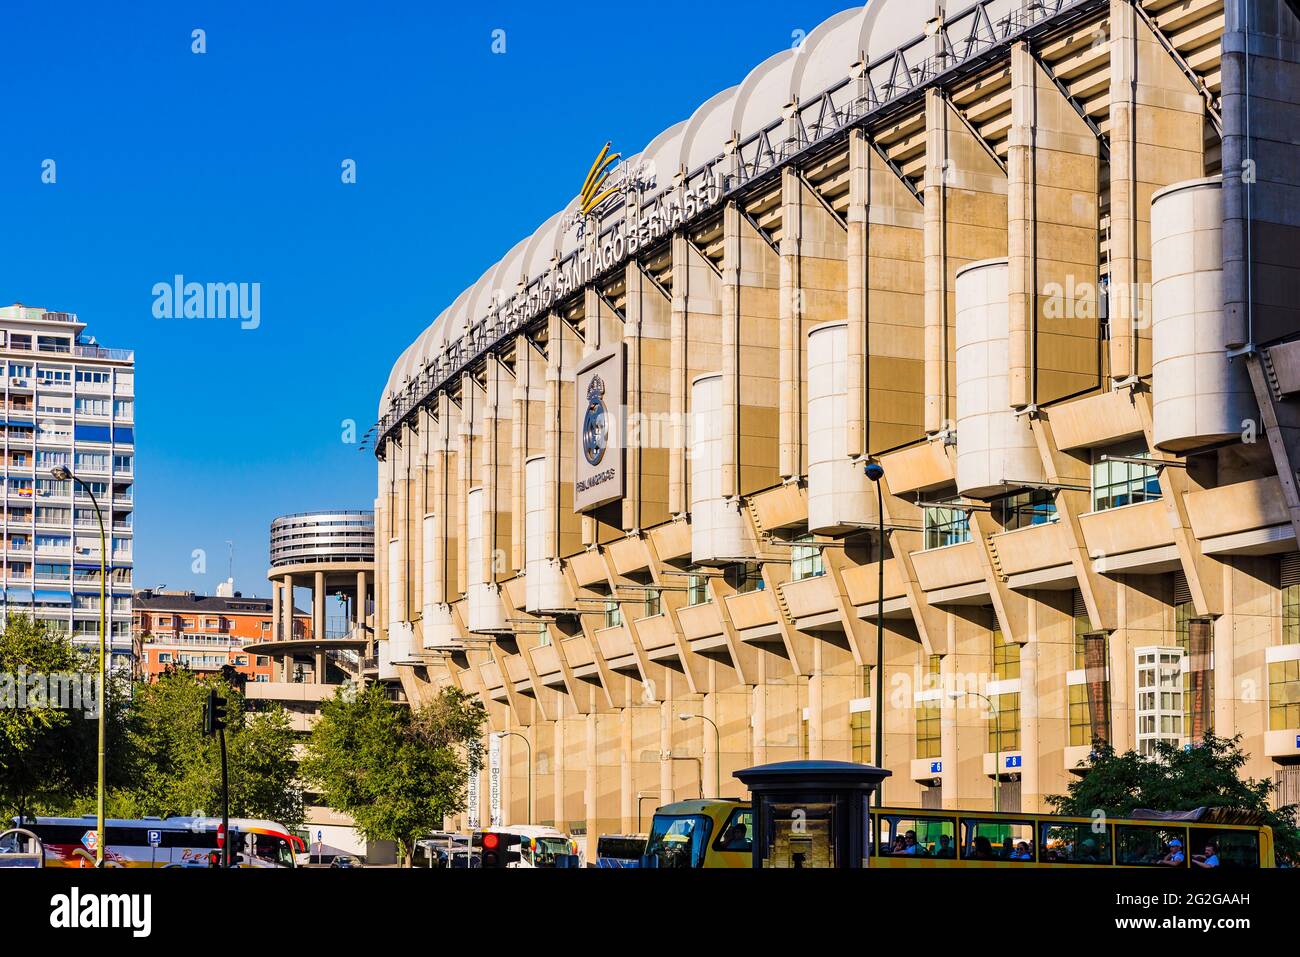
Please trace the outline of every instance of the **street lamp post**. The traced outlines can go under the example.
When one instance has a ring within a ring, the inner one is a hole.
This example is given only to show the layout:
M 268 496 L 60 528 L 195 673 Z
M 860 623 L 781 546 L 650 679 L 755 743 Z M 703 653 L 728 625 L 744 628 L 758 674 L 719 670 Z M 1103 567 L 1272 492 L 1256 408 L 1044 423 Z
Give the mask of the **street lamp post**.
M 875 726 L 873 757 L 877 767 L 885 768 L 883 750 L 884 705 L 883 686 L 884 549 L 885 530 L 881 481 L 884 476 L 884 468 L 878 461 L 871 461 L 864 467 L 865 474 L 875 485 L 877 494 L 878 516 L 877 560 L 878 572 L 878 589 L 876 619 L 877 630 L 875 691 L 872 704 Z M 876 795 L 877 808 L 883 807 L 883 791 L 884 783 L 883 778 L 877 786 Z
M 498 732 L 498 737 L 504 738 L 512 736 L 520 738 L 524 742 L 527 749 L 527 822 L 530 826 L 533 822 L 533 771 L 531 747 L 531 743 L 527 737 L 517 732 Z
M 688 721 L 694 718 L 698 718 L 706 722 L 713 728 L 715 735 L 715 797 L 721 797 L 721 789 L 720 784 L 721 774 L 720 770 L 721 758 L 720 731 L 715 722 L 702 714 L 682 713 L 678 715 L 680 721 Z
M 106 719 L 105 691 L 107 670 L 106 665 L 106 589 L 107 567 L 106 537 L 101 509 L 94 494 L 86 483 L 64 466 L 57 466 L 51 470 L 52 477 L 59 481 L 71 481 L 81 486 L 90 498 L 96 513 L 100 536 L 100 609 L 99 632 L 99 677 L 97 693 L 98 723 L 97 790 L 96 852 L 96 868 L 104 867 L 104 850 L 105 844 L 104 821 L 105 817 Z
M 990 697 L 982 693 L 970 691 L 963 692 L 953 691 L 948 694 L 952 700 L 957 700 L 967 695 L 978 697 L 982 699 L 987 703 L 994 718 L 995 730 L 994 805 L 994 812 L 1000 811 L 1000 783 L 1001 779 L 1000 768 L 1001 735 L 1000 728 L 1000 713 L 998 707 Z

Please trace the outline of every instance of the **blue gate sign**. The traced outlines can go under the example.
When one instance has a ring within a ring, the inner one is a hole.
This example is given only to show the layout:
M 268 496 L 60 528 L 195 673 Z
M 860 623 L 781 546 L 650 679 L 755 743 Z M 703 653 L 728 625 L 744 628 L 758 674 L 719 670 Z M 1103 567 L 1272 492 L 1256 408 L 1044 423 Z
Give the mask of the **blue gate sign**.
M 930 773 L 934 774 L 938 774 L 942 773 L 942 761 L 932 761 L 930 765 Z
M 1006 757 L 1005 762 L 1005 768 L 1018 768 L 1022 766 L 1022 756 L 1018 755 L 1011 755 Z

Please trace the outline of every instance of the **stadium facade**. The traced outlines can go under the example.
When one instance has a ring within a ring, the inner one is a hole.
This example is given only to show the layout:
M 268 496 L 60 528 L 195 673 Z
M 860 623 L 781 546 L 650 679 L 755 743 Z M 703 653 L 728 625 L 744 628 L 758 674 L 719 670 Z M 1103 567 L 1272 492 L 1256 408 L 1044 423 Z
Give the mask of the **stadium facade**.
M 1300 314 L 1300 18 L 1283 0 L 986 0 L 975 5 L 876 0 L 834 16 L 624 160 L 602 152 L 576 197 L 461 294 L 398 359 L 381 398 L 377 431 L 376 572 L 381 677 L 400 681 L 413 704 L 449 684 L 481 694 L 499 738 L 500 780 L 479 789 L 479 817 L 516 822 L 531 819 L 588 834 L 642 831 L 655 804 L 701 795 L 743 793 L 735 769 L 802 756 L 884 764 L 889 804 L 1039 810 L 1086 768 L 1098 743 L 1150 752 L 1160 740 L 1189 746 L 1207 731 L 1243 735 L 1250 776 L 1276 778 L 1285 801 L 1300 797 Z

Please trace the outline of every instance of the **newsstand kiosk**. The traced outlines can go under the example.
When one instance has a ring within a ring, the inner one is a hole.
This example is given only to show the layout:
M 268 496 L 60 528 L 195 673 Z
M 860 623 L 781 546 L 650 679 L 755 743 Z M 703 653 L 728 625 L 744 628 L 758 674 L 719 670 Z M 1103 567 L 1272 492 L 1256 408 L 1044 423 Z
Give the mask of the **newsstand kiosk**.
M 734 775 L 751 790 L 754 811 L 753 862 L 754 868 L 828 868 L 855 869 L 867 866 L 870 798 L 890 772 L 877 767 L 840 761 L 791 761 L 758 766 L 739 771 Z

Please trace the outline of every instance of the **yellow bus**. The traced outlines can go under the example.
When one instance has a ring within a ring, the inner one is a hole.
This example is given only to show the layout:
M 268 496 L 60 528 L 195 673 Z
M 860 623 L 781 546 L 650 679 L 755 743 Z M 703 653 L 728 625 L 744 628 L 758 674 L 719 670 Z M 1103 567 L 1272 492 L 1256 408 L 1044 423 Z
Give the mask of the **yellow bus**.
M 752 852 L 753 813 L 751 802 L 735 799 L 698 799 L 678 802 L 660 807 L 656 810 L 641 862 L 641 867 L 684 868 L 746 868 L 751 866 Z
M 870 810 L 869 867 L 1056 868 L 1254 869 L 1275 867 L 1272 829 L 1266 826 L 1238 823 L 1210 812 L 1194 820 L 1082 818 L 1040 814 L 882 808 Z M 752 867 L 753 811 L 749 801 L 717 799 L 684 801 L 657 809 L 641 866 L 683 868 Z

